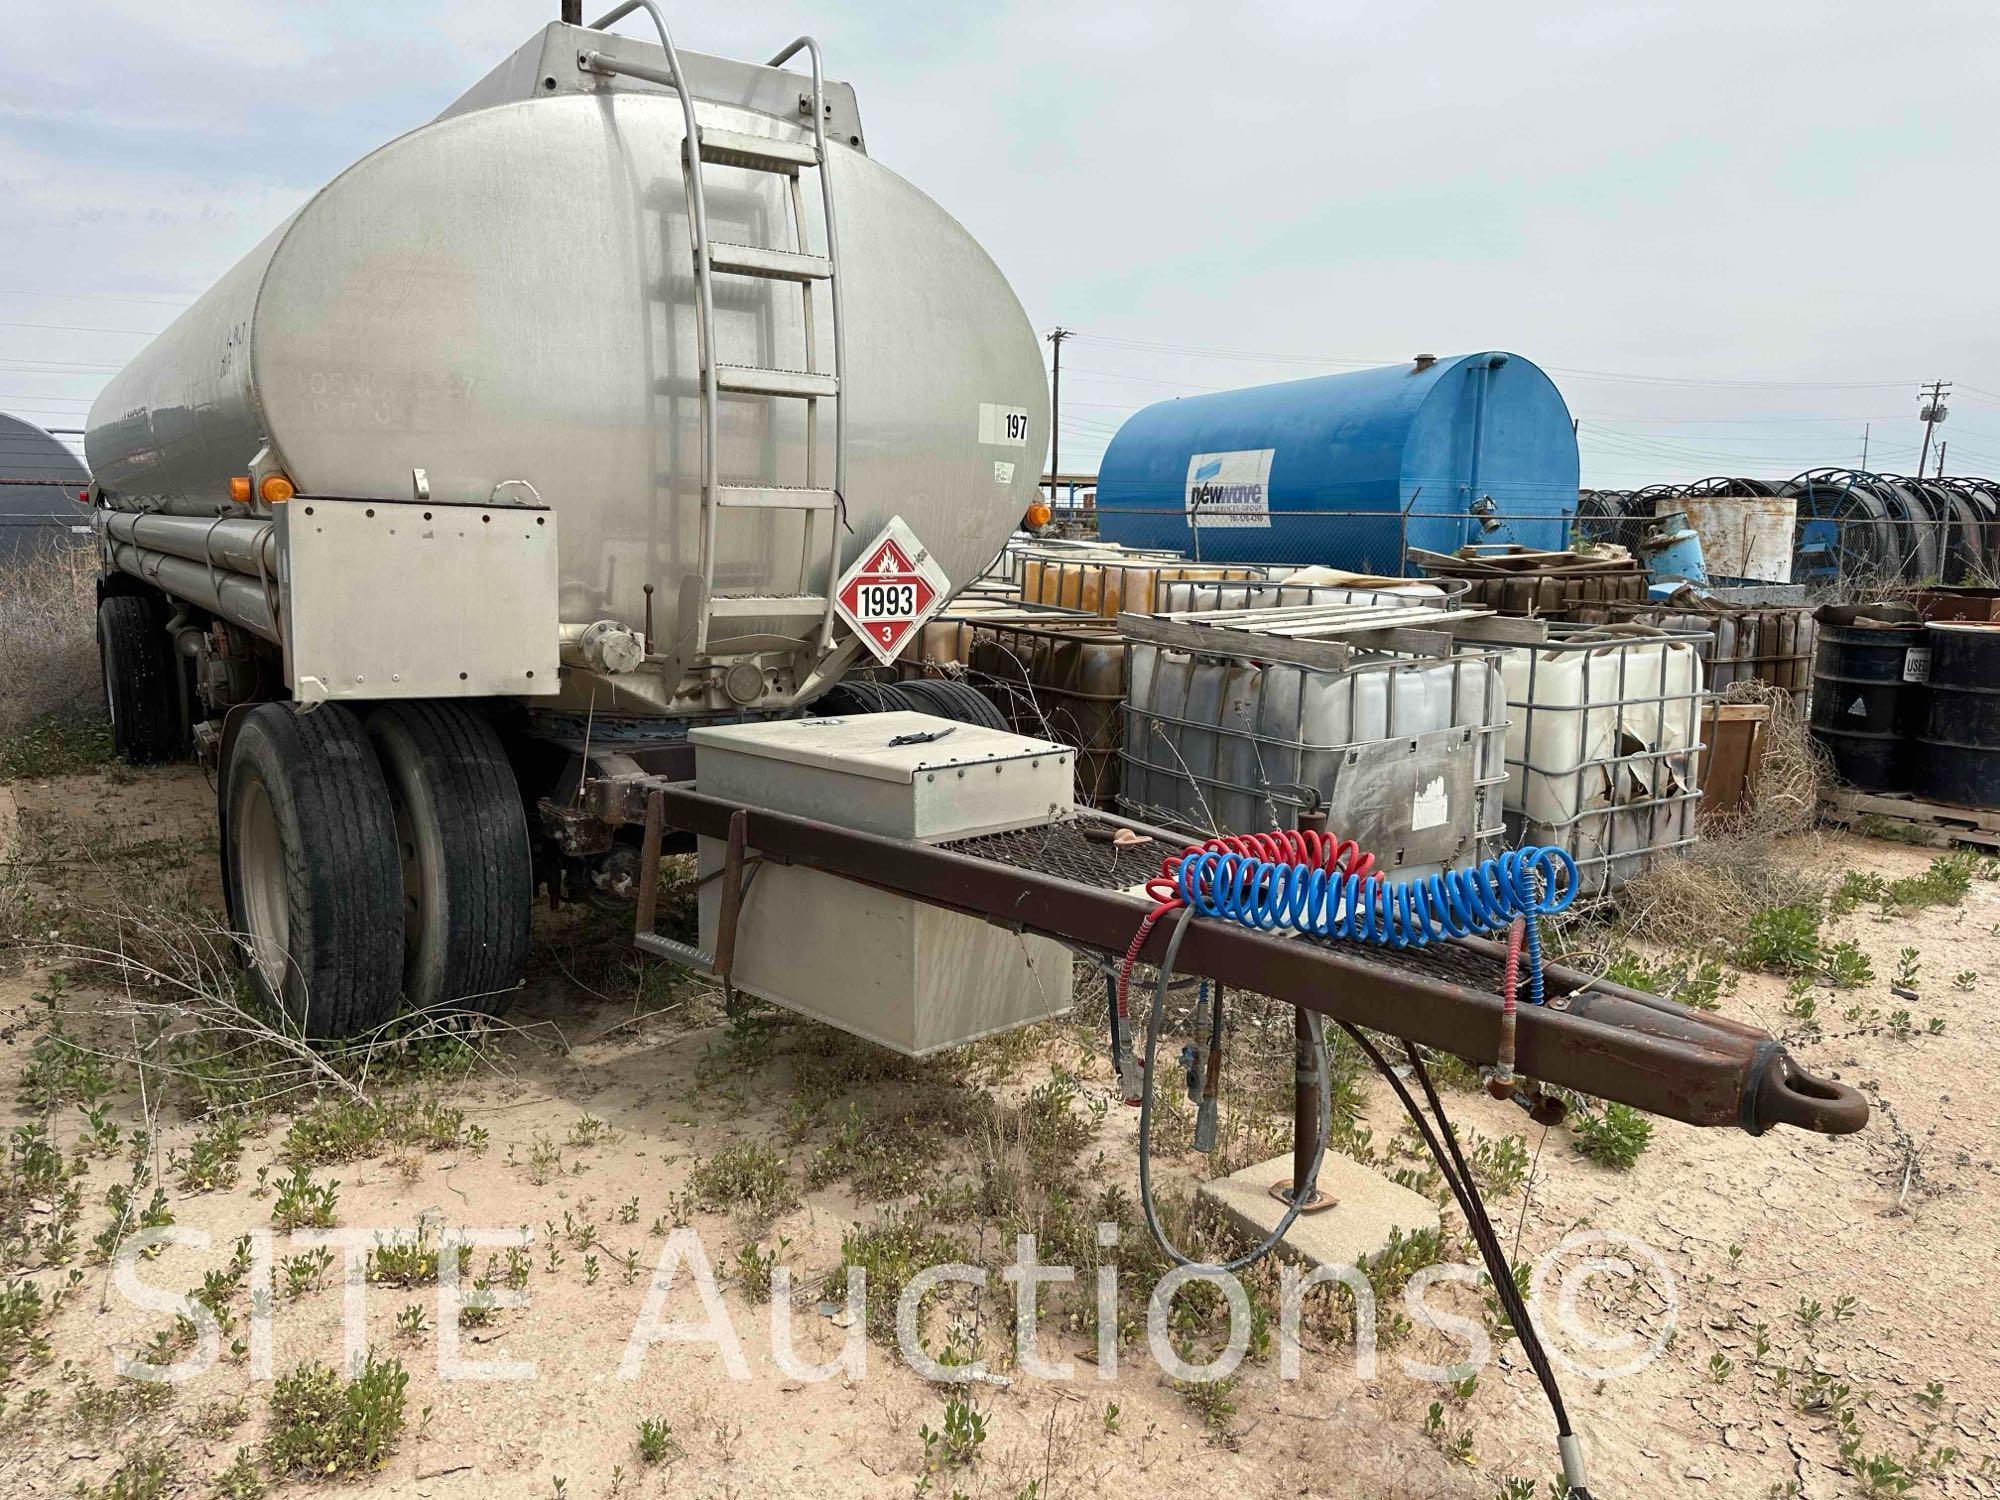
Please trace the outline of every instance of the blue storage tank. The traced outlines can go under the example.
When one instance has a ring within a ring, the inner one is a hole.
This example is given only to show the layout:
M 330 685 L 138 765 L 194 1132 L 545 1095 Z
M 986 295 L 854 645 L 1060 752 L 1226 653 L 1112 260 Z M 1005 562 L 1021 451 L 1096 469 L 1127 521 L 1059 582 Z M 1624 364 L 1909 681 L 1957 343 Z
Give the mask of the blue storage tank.
M 1102 538 L 1130 546 L 1175 548 L 1217 562 L 1313 563 L 1369 572 L 1403 573 L 1403 545 L 1447 552 L 1469 542 L 1556 549 L 1566 546 L 1579 495 L 1579 460 L 1571 414 L 1552 380 L 1530 360 L 1504 352 L 1484 352 L 1166 401 L 1140 410 L 1122 425 L 1100 462 L 1096 506 Z

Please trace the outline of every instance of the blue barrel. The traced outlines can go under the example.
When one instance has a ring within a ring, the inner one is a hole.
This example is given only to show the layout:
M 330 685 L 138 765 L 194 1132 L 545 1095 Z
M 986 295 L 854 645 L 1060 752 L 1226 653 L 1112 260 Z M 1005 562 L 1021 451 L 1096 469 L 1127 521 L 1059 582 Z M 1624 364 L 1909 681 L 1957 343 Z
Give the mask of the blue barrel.
M 1096 505 L 1103 538 L 1130 546 L 1171 548 L 1217 562 L 1312 563 L 1378 573 L 1402 573 L 1404 545 L 1448 552 L 1467 542 L 1516 543 L 1545 550 L 1566 547 L 1579 496 L 1578 446 L 1568 408 L 1553 382 L 1533 362 L 1508 353 L 1486 352 L 1166 401 L 1143 409 L 1124 422 L 1100 461 Z

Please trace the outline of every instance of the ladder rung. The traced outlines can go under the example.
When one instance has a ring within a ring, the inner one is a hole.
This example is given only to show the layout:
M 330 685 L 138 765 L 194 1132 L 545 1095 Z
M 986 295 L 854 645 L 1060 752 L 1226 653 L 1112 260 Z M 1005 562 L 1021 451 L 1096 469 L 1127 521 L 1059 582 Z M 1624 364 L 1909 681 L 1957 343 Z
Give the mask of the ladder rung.
M 815 618 L 824 615 L 826 600 L 822 595 L 712 595 L 709 601 L 710 618 Z
M 706 162 L 790 175 L 802 167 L 816 167 L 820 162 L 814 145 L 718 129 L 702 128 L 699 133 L 701 159 Z
M 832 489 L 771 486 L 718 486 L 715 491 L 716 501 L 721 507 L 805 511 L 832 510 L 837 502 Z
M 753 277 L 804 282 L 828 279 L 831 274 L 831 263 L 826 257 L 771 248 L 712 242 L 709 247 L 710 265 L 716 271 Z
M 838 395 L 838 382 L 834 376 L 811 372 L 719 364 L 715 369 L 717 389 L 724 392 L 796 397 L 831 397 Z

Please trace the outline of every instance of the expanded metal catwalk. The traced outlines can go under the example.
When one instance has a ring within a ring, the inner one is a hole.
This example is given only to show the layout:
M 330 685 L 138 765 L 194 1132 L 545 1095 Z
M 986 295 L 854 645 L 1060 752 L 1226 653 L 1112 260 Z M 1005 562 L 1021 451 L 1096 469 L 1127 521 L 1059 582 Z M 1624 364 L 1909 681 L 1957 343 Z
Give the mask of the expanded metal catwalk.
M 1105 890 L 1127 890 L 1159 876 L 1162 859 L 1199 840 L 1199 835 L 1158 830 L 1150 843 L 1119 845 L 1107 841 L 1111 832 L 1129 824 L 1080 813 L 1076 820 L 1040 828 L 986 835 L 941 845 L 952 852 Z M 1386 970 L 1422 976 L 1489 994 L 1499 994 L 1505 965 L 1492 953 L 1453 943 L 1396 949 L 1318 939 L 1299 939 L 1338 950 L 1353 960 Z

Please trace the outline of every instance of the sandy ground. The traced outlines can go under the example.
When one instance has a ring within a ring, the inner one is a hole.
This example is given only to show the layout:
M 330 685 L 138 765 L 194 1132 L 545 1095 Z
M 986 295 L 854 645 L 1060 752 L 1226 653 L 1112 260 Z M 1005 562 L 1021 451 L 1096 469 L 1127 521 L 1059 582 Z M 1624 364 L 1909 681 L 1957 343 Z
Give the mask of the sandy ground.
M 769 1309 L 731 1275 L 724 1291 L 751 1378 L 728 1380 L 713 1345 L 661 1343 L 645 1350 L 635 1380 L 618 1376 L 655 1261 L 683 1218 L 721 1270 L 748 1244 L 770 1248 L 804 1285 L 837 1265 L 843 1237 L 896 1205 L 859 1201 L 846 1181 L 805 1188 L 805 1166 L 827 1135 L 792 1106 L 825 1034 L 790 1022 L 734 1031 L 699 987 L 660 988 L 580 968 L 564 917 L 539 917 L 535 980 L 475 1072 L 444 1091 L 481 1138 L 443 1151 L 385 1153 L 313 1168 L 315 1181 L 338 1180 L 340 1225 L 406 1229 L 426 1220 L 533 1233 L 528 1305 L 463 1333 L 462 1357 L 534 1362 L 531 1381 L 440 1381 L 435 1288 L 367 1287 L 367 1341 L 409 1367 L 408 1427 L 381 1471 L 337 1486 L 368 1495 L 1034 1496 L 1231 1494 L 1395 1497 L 1533 1495 L 1557 1472 L 1549 1414 L 1516 1345 L 1505 1346 L 1465 1400 L 1408 1375 L 1401 1361 L 1462 1359 L 1466 1343 L 1426 1329 L 1385 1340 L 1377 1379 L 1356 1379 L 1351 1347 L 1307 1333 L 1301 1380 L 1280 1381 L 1268 1350 L 1246 1362 L 1229 1419 L 1208 1426 L 1136 1347 L 1114 1381 L 1086 1360 L 1066 1383 L 1006 1369 L 972 1388 L 988 1434 L 972 1464 L 931 1468 L 920 1429 L 941 1427 L 947 1393 L 872 1343 L 862 1379 L 799 1380 L 773 1361 Z M 2000 1302 L 1989 1282 L 2000 1212 L 1994 1161 L 2000 1026 L 1989 997 L 2000 974 L 2000 883 L 1977 879 L 1964 902 L 1884 920 L 1870 903 L 1828 925 L 1870 954 L 1877 978 L 1861 990 L 1819 993 L 1823 1037 L 1793 1041 L 1802 1062 L 1861 1086 L 1881 1107 L 1867 1132 L 1843 1140 L 1657 1125 L 1651 1146 L 1627 1174 L 1594 1165 L 1510 1106 L 1456 1091 L 1453 1116 L 1482 1137 L 1518 1136 L 1536 1166 L 1526 1186 L 1494 1200 L 1494 1216 L 1531 1260 L 1576 1231 L 1627 1233 L 1657 1249 L 1666 1275 L 1578 1280 L 1578 1316 L 1587 1327 L 1665 1341 L 1653 1362 L 1629 1377 L 1564 1379 L 1600 1496 L 1864 1496 L 1869 1459 L 1894 1458 L 1917 1495 L 2000 1495 Z M 76 1287 L 46 1327 L 49 1358 L 19 1360 L 0 1389 L 0 1494 L 64 1494 L 103 1483 L 122 1458 L 153 1442 L 174 1454 L 168 1493 L 203 1494 L 234 1454 L 264 1436 L 269 1385 L 229 1356 L 155 1406 L 88 1420 L 78 1392 L 118 1385 L 114 1368 L 172 1320 L 121 1297 L 87 1251 L 124 1155 L 87 1158 Z M 192 768 L 14 784 L 19 847 L 53 933 L 67 930 L 129 846 L 171 869 L 177 898 L 214 899 L 208 788 Z M 1073 1024 L 1055 1025 L 948 1086 L 1013 1102 L 1057 1068 L 1079 1079 L 1076 1108 L 1095 1131 L 1071 1167 L 1079 1195 L 1133 1189 L 1132 1123 L 1093 1044 L 1088 1001 Z M 211 1231 L 212 1249 L 175 1246 L 140 1269 L 145 1284 L 178 1293 L 227 1260 L 235 1236 L 270 1223 L 288 1114 L 259 1115 L 233 1187 L 189 1193 L 164 1174 L 175 1223 Z M 54 1008 L 80 1037 L 118 998 L 73 988 L 56 995 L 32 953 L 0 971 L 0 1071 L 12 1084 Z M 747 1140 L 784 1155 L 801 1202 L 772 1219 L 688 1205 L 689 1174 L 727 1146 Z M 317 1290 L 275 1299 L 274 1369 L 341 1356 L 339 1263 Z M 1838 835 L 1792 852 L 1824 874 L 1921 872 L 1932 852 Z M 1777 1031 L 1794 1028 L 1781 979 L 1744 974 L 1722 1008 Z M 792 1319 L 800 1359 L 830 1360 L 847 1334 L 808 1291 Z M 159 1116 L 158 1151 L 183 1150 L 202 1125 L 178 1099 Z M 671 1423 L 675 1450 L 658 1465 L 641 1460 L 634 1429 L 647 1416 Z M 1891 999 L 1886 987 L 1903 947 L 1921 952 L 1917 1002 Z M 1398 1132 L 1393 1099 L 1376 1087 L 1362 1110 L 1379 1146 Z M 128 1077 L 111 1114 L 126 1132 L 145 1118 Z M 88 1133 L 72 1106 L 53 1125 L 66 1152 Z M 30 1257 L 24 1269 L 51 1291 L 70 1271 Z M 1044 1328 L 1044 1345 L 1079 1358 L 1088 1341 Z M 702 1317 L 682 1278 L 667 1316 Z M 421 1332 L 396 1326 L 410 1304 L 428 1309 Z M 895 1078 L 862 1085 L 875 1101 L 905 1085 Z M 1914 1029 L 1901 1035 L 1883 1019 L 1906 1006 Z M 1433 1301 L 1478 1312 L 1472 1291 Z M 6 1124 L 29 1118 L 8 1088 Z M 1875 1494 L 1903 1493 L 1878 1465 Z

